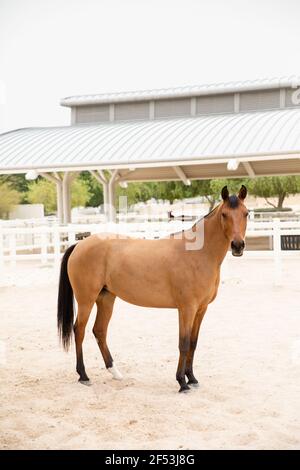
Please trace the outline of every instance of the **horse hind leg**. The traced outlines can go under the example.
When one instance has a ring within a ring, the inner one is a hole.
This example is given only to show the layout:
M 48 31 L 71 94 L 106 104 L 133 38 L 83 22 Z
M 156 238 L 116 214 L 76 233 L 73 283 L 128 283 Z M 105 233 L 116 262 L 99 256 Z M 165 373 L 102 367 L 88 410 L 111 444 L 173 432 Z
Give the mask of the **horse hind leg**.
M 93 332 L 104 360 L 105 365 L 108 371 L 112 374 L 114 379 L 120 380 L 123 378 L 122 375 L 114 364 L 111 354 L 107 345 L 107 332 L 109 323 L 112 315 L 114 302 L 115 300 L 115 295 L 103 289 L 99 295 L 96 301 L 97 307 L 97 313 L 95 323 L 93 328 Z
M 86 325 L 90 314 L 92 309 L 93 303 L 85 305 L 78 303 L 78 312 L 76 320 L 74 326 L 75 342 L 76 348 L 76 370 L 79 375 L 79 382 L 80 382 L 86 385 L 90 385 L 89 378 L 86 373 L 85 368 L 83 357 L 82 345 L 84 338 Z

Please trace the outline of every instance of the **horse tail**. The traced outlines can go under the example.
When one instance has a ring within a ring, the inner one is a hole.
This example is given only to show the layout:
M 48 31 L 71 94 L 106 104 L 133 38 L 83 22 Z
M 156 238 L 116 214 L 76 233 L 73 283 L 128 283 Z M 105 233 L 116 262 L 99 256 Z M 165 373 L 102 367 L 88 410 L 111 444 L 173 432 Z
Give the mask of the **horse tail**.
M 58 298 L 57 307 L 57 324 L 59 336 L 61 340 L 63 346 L 65 350 L 68 350 L 72 339 L 73 328 L 74 318 L 74 305 L 73 290 L 69 278 L 67 268 L 68 260 L 76 245 L 76 244 L 69 247 L 65 252 L 62 259 L 61 264 L 59 284 Z

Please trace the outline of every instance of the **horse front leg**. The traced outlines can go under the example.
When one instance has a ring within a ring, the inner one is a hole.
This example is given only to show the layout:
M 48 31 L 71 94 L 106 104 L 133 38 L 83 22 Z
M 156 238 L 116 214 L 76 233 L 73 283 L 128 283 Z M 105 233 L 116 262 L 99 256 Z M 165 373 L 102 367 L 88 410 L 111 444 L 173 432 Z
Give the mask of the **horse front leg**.
M 176 375 L 176 379 L 180 386 L 179 392 L 187 392 L 190 388 L 186 382 L 185 376 L 187 360 L 188 354 L 190 349 L 191 335 L 193 325 L 196 313 L 197 312 L 193 309 L 184 308 L 179 310 L 179 353 L 180 351 L 178 366 Z
M 196 314 L 193 325 L 191 335 L 190 346 L 189 351 L 187 355 L 185 375 L 187 376 L 188 381 L 188 385 L 195 387 L 199 387 L 198 381 L 195 377 L 193 371 L 193 367 L 194 353 L 196 349 L 198 338 L 200 327 L 205 313 L 207 309 L 206 305 L 205 308 L 199 309 Z

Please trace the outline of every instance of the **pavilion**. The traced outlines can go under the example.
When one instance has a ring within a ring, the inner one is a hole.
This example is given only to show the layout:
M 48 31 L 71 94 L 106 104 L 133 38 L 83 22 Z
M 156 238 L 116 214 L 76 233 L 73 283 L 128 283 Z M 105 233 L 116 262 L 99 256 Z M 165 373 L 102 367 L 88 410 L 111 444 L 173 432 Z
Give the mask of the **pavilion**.
M 70 186 L 75 174 L 86 169 L 103 185 L 104 201 L 113 207 L 115 199 L 115 184 L 125 185 L 134 181 L 157 181 L 180 180 L 188 186 L 192 180 L 225 177 L 234 177 L 300 174 L 300 77 L 286 77 L 282 78 L 145 91 L 68 97 L 61 100 L 61 105 L 71 108 L 71 126 L 17 129 L 0 135 L 0 174 L 26 173 L 32 179 L 39 175 L 53 181 L 57 187 L 58 215 L 60 223 L 70 223 Z M 115 215 L 111 209 L 107 215 L 111 221 Z

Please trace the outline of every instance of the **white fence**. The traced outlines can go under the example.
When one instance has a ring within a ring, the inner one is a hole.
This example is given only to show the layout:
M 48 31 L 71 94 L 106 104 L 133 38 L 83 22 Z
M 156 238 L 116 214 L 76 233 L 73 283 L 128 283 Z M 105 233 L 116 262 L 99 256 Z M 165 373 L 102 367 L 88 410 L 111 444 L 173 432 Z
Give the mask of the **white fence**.
M 86 224 L 70 224 L 66 226 L 52 225 L 42 225 L 30 227 L 22 227 L 0 226 L 0 265 L 7 261 L 14 265 L 19 260 L 37 260 L 45 264 L 51 260 L 56 262 L 60 260 L 61 254 L 67 247 L 76 242 L 78 236 L 89 234 L 110 232 L 115 233 L 125 234 L 137 237 L 152 238 L 157 238 L 182 229 L 192 225 L 190 221 L 189 223 L 178 221 L 169 223 L 165 222 L 120 223 Z
M 74 243 L 80 234 L 89 234 L 105 232 L 115 232 L 139 237 L 156 238 L 191 227 L 192 222 L 182 222 L 177 220 L 170 222 L 154 222 L 91 224 L 71 224 L 67 226 L 49 225 L 41 225 L 33 227 L 20 227 L 0 226 L 0 267 L 3 267 L 4 263 L 9 262 L 13 267 L 18 261 L 31 260 L 36 260 L 42 263 L 60 263 L 61 253 L 70 245 Z M 281 246 L 281 235 L 300 235 L 300 221 L 281 221 L 277 219 L 268 222 L 248 221 L 247 237 L 260 237 L 264 236 L 271 237 L 273 249 L 268 251 L 246 251 L 244 256 L 252 258 L 273 258 L 275 281 L 280 284 L 281 268 L 281 259 L 291 256 L 300 258 L 300 250 L 282 251 Z

